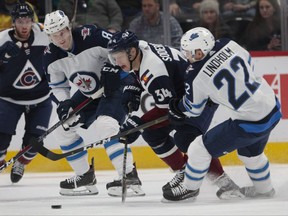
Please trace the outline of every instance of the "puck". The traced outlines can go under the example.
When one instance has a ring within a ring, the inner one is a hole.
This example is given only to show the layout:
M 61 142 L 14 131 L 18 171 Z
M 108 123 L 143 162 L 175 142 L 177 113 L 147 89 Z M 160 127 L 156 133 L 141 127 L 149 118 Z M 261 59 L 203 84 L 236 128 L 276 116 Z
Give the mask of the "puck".
M 62 205 L 51 205 L 51 208 L 54 209 L 61 209 L 62 207 Z

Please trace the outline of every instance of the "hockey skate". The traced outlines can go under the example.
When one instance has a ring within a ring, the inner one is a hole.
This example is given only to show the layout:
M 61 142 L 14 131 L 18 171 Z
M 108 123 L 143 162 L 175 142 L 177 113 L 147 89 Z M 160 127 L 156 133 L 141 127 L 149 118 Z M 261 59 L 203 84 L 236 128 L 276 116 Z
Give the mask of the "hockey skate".
M 13 165 L 11 170 L 10 177 L 12 183 L 16 183 L 20 181 L 22 178 L 24 174 L 25 169 L 25 165 L 18 161 L 16 161 Z
M 162 199 L 162 202 L 180 201 L 190 201 L 188 202 L 195 200 L 199 193 L 199 189 L 195 190 L 190 190 L 185 187 L 182 181 L 175 187 L 171 188 L 164 191 L 163 194 L 164 199 Z
M 98 190 L 96 186 L 97 181 L 95 176 L 94 169 L 93 161 L 92 159 L 92 164 L 90 165 L 90 169 L 85 173 L 82 175 L 77 175 L 73 177 L 67 179 L 61 182 L 60 183 L 60 189 L 61 187 L 60 194 L 62 195 L 69 196 L 73 196 L 92 195 L 96 195 L 98 194 Z
M 138 176 L 138 175 L 135 165 L 132 171 L 126 175 L 127 197 L 140 196 L 145 196 L 145 194 L 142 189 L 141 186 L 142 184 Z M 122 195 L 122 178 L 115 180 L 106 184 L 106 188 L 108 191 L 108 195 L 116 197 L 121 197 Z
M 177 171 L 176 170 L 176 175 L 167 183 L 162 187 L 163 194 L 166 190 L 171 190 L 171 188 L 178 186 L 180 182 L 182 182 L 184 180 L 185 172 L 185 168 L 182 169 Z
M 272 198 L 275 194 L 276 193 L 274 188 L 272 188 L 269 192 L 263 193 L 257 193 L 254 186 L 250 186 L 248 187 L 244 187 L 240 188 L 240 192 L 247 198 Z
M 223 200 L 236 199 L 242 199 L 246 197 L 240 191 L 240 189 L 229 176 L 225 173 L 224 173 L 216 179 L 214 183 L 220 188 L 216 193 L 216 194 L 218 198 Z

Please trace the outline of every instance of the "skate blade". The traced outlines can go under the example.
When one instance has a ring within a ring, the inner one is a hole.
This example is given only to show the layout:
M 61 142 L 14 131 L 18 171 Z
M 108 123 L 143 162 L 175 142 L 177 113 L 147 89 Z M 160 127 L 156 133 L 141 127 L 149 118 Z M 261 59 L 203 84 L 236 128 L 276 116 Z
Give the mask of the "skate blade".
M 162 203 L 190 203 L 195 201 L 196 199 L 196 197 L 192 197 L 182 200 L 168 200 L 163 197 L 161 200 Z
M 59 195 L 66 196 L 80 196 L 93 195 L 97 195 L 99 192 L 96 186 L 94 185 L 90 186 L 84 186 L 74 189 L 65 189 L 61 188 L 59 193 L 61 194 Z
M 145 196 L 145 194 L 140 185 L 127 185 L 127 192 L 126 196 L 128 197 Z M 112 196 L 113 197 L 121 197 L 122 195 L 122 187 L 110 187 L 108 190 L 108 195 Z

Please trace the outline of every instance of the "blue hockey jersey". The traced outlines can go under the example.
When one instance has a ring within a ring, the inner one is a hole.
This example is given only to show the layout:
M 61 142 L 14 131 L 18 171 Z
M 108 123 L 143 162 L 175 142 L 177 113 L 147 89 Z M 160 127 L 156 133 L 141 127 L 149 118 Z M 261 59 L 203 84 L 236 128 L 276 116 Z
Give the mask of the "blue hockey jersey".
M 28 40 L 19 42 L 14 36 L 14 29 L 8 29 L 4 31 L 0 32 L 0 47 L 7 41 L 12 41 L 20 45 L 21 50 L 19 55 L 13 58 L 9 59 L 8 63 L 2 63 L 0 66 L 0 98 L 9 101 L 13 103 L 18 104 L 28 105 L 38 103 L 45 100 L 49 97 L 49 89 L 48 84 L 43 68 L 42 62 L 42 58 L 45 48 L 49 43 L 49 39 L 38 24 L 33 24 L 31 34 Z

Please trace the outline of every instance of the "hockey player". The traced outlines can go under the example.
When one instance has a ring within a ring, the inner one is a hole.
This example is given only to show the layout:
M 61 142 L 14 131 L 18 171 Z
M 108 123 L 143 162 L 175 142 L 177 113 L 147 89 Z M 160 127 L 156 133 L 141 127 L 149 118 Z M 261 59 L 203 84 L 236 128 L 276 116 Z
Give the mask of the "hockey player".
M 254 67 L 250 54 L 244 49 L 232 40 L 226 39 L 222 39 L 215 41 L 211 32 L 204 28 L 197 27 L 184 34 L 181 40 L 181 47 L 186 57 L 192 64 L 185 79 L 186 93 L 181 99 L 172 99 L 169 104 L 170 119 L 198 118 L 205 109 L 205 105 L 207 101 L 211 100 L 215 103 L 225 106 L 228 117 L 207 131 L 204 135 L 197 137 L 189 147 L 188 152 L 188 162 L 185 171 L 184 183 L 166 193 L 166 199 L 178 201 L 186 199 L 182 194 L 193 194 L 195 198 L 199 193 L 199 189 L 203 179 L 207 172 L 211 158 L 219 157 L 237 149 L 238 157 L 244 164 L 247 172 L 254 186 L 250 187 L 245 187 L 240 190 L 246 197 L 272 197 L 275 193 L 270 176 L 269 162 L 263 151 L 268 140 L 270 132 L 277 124 L 281 118 L 280 105 L 275 95 L 273 90 L 263 78 L 257 77 L 254 73 Z M 181 195 L 178 191 L 183 191 Z
M 22 148 L 29 145 L 29 140 L 33 137 L 37 138 L 44 133 L 48 126 L 52 109 L 52 104 L 49 95 L 49 89 L 47 80 L 42 65 L 42 57 L 45 47 L 49 44 L 49 40 L 46 34 L 42 31 L 42 27 L 38 24 L 33 22 L 33 11 L 29 5 L 25 3 L 21 3 L 16 5 L 11 12 L 13 24 L 13 28 L 0 32 L 0 72 L 1 76 L 0 87 L 0 138 L 1 142 L 0 147 L 0 164 L 3 164 L 12 136 L 16 133 L 15 131 L 20 118 L 24 113 L 25 123 L 25 132 L 23 137 Z M 25 167 L 36 156 L 36 152 L 32 148 L 13 164 L 11 172 L 11 181 L 14 183 L 18 182 L 23 176 Z
M 137 110 L 139 106 L 141 93 L 145 92 L 153 96 L 155 103 L 155 107 L 140 117 L 133 115 L 120 127 L 124 131 L 167 114 L 169 102 L 172 98 L 183 96 L 185 90 L 184 83 L 185 70 L 189 64 L 178 50 L 159 44 L 151 44 L 141 40 L 139 41 L 133 32 L 127 31 L 117 33 L 113 35 L 108 44 L 109 54 L 110 59 L 115 65 L 119 66 L 125 71 L 134 71 L 135 83 L 130 85 L 125 86 L 123 96 L 123 105 L 133 107 L 133 110 Z M 196 137 L 204 133 L 209 126 L 217 106 L 210 104 L 205 107 L 205 111 L 200 117 L 188 119 L 182 122 L 179 121 L 177 126 L 173 127 L 168 121 L 151 127 L 145 130 L 141 135 L 144 139 L 158 156 L 161 159 L 176 173 L 175 177 L 162 188 L 164 194 L 168 191 L 177 186 L 183 181 L 186 162 L 186 155 L 182 152 L 186 153 L 189 145 Z M 210 167 L 210 171 L 211 177 L 221 189 L 216 195 L 223 200 L 227 196 L 237 196 L 239 187 L 224 173 L 220 162 L 217 158 L 212 160 Z M 140 131 L 127 136 L 126 140 L 128 144 L 133 143 L 141 133 Z M 173 137 L 169 135 L 174 128 L 177 131 Z M 190 194 L 185 194 L 186 198 Z
M 44 55 L 43 61 L 45 69 L 49 78 L 49 84 L 53 93 L 59 102 L 57 109 L 57 113 L 60 119 L 64 119 L 68 117 L 70 111 L 94 93 L 101 87 L 100 83 L 101 69 L 105 62 L 109 62 L 107 44 L 112 34 L 93 25 L 87 25 L 71 30 L 68 18 L 63 11 L 58 10 L 45 16 L 44 29 L 50 38 L 51 42 Z M 125 118 L 125 113 L 121 106 L 121 91 L 119 90 L 109 95 L 107 91 L 105 96 L 95 100 L 91 103 L 78 115 L 70 120 L 61 127 L 57 128 L 54 134 L 63 152 L 70 151 L 85 145 L 81 136 L 77 132 L 80 126 L 86 130 L 94 121 L 95 125 L 95 140 L 100 140 L 118 134 L 120 125 Z M 60 183 L 60 195 L 83 195 L 98 194 L 93 164 L 89 167 L 87 150 L 67 158 L 67 160 L 76 174 L 76 176 L 66 179 Z M 113 140 L 104 144 L 106 151 L 120 178 L 107 184 L 108 194 L 112 196 L 121 196 L 121 180 L 123 165 L 123 145 L 117 141 Z M 128 196 L 138 196 L 145 195 L 141 188 L 141 182 L 138 176 L 136 169 L 133 164 L 133 157 L 130 147 L 127 154 L 127 164 L 126 169 Z M 72 95 L 70 83 L 72 83 L 78 90 Z M 109 64 L 103 70 L 109 69 Z

